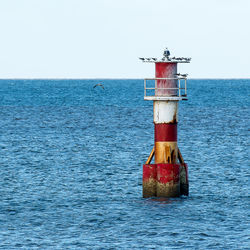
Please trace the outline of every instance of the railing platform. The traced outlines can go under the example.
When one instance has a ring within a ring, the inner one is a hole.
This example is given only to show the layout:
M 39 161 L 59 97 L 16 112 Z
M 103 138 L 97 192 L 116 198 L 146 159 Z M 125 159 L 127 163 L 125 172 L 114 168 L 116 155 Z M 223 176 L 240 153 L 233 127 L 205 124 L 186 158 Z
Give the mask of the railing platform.
M 162 100 L 163 101 L 177 101 L 184 100 L 188 100 L 188 98 L 183 96 L 184 97 L 176 97 L 160 96 L 144 96 L 144 100 L 154 101 L 154 100 L 158 101 Z
M 174 101 L 187 100 L 187 78 L 185 77 L 178 77 L 176 78 L 148 78 L 144 79 L 144 100 L 153 100 Z M 171 81 L 176 80 L 178 83 L 176 88 L 158 88 L 157 86 L 157 82 L 158 80 Z M 147 81 L 154 81 L 154 87 L 148 87 L 147 85 Z M 149 90 L 152 93 L 148 94 Z M 165 89 L 165 94 L 164 92 Z

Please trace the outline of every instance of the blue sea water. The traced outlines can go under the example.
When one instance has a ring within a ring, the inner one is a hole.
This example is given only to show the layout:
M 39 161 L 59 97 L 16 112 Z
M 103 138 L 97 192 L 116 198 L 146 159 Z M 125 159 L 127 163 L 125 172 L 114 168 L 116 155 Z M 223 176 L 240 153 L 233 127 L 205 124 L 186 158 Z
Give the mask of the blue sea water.
M 190 196 L 171 199 L 142 199 L 142 164 L 146 161 L 154 142 L 152 102 L 143 100 L 143 80 L 0 80 L 0 245 L 0 249 L 169 249 L 250 249 L 249 156 L 249 111 L 250 107 L 249 94 L 250 80 L 188 80 L 188 101 L 180 102 L 178 133 L 179 146 L 183 156 L 189 167 Z M 104 85 L 104 89 L 92 86 L 100 82 Z

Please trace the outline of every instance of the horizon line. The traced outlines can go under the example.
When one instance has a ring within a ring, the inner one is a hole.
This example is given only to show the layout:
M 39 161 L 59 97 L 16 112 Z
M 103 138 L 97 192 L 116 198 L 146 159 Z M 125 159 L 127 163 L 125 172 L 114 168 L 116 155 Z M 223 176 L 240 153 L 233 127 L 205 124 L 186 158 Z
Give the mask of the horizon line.
M 145 78 L 146 77 L 142 78 L 80 78 L 72 77 L 67 78 L 57 77 L 49 77 L 43 78 L 35 77 L 33 78 L 0 78 L 0 80 L 144 80 Z M 189 80 L 239 80 L 250 80 L 250 77 L 245 77 L 241 78 L 235 77 L 220 77 L 216 78 L 210 77 L 212 78 L 204 77 L 194 77 L 190 78 L 186 78 Z

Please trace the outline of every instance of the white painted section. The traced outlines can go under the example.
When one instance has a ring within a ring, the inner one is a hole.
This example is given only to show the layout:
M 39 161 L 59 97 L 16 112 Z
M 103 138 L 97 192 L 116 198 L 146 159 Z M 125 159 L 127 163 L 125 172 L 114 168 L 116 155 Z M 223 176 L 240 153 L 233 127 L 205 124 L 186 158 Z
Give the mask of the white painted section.
M 161 123 L 167 123 L 171 122 L 176 118 L 177 123 L 178 121 L 178 101 L 154 101 L 154 123 L 158 124 Z

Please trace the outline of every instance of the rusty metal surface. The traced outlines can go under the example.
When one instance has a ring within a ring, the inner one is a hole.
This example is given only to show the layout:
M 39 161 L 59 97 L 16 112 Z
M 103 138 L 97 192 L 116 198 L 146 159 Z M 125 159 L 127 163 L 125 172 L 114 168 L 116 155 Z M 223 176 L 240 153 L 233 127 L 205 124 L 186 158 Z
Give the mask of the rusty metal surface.
M 178 149 L 178 159 L 181 164 L 184 164 L 184 160 L 179 148 Z
M 170 163 L 174 164 L 177 163 L 178 148 L 177 143 L 178 142 L 155 142 L 155 162 L 156 164 L 161 163 Z
M 155 148 L 154 146 L 145 164 L 150 164 L 151 161 L 155 153 Z
M 157 188 L 156 186 L 157 193 L 156 197 L 179 197 L 180 195 L 180 186 L 181 185 L 170 182 L 168 183 L 161 183 L 157 182 Z

